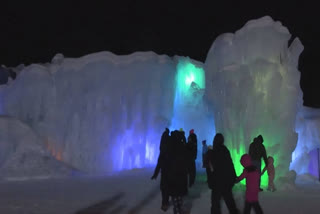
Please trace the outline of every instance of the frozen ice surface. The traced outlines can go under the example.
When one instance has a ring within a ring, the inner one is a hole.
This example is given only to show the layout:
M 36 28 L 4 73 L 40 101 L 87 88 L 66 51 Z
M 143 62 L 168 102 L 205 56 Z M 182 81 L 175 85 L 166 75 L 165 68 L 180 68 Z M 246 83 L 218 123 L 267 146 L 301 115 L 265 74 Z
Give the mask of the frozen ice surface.
M 225 134 L 226 144 L 230 148 L 235 162 L 239 162 L 241 155 L 248 152 L 249 145 L 259 133 L 263 136 L 267 154 L 274 157 L 276 170 L 277 178 L 284 176 L 288 173 L 292 153 L 296 145 L 298 137 L 295 131 L 295 121 L 298 107 L 301 105 L 302 95 L 299 84 L 300 73 L 297 69 L 298 58 L 303 49 L 301 42 L 296 37 L 288 47 L 291 35 L 287 29 L 278 22 L 273 21 L 269 16 L 249 21 L 244 27 L 233 34 L 229 33 L 220 35 L 214 42 L 209 52 L 205 63 L 206 77 L 206 95 L 211 103 L 216 125 L 216 131 Z

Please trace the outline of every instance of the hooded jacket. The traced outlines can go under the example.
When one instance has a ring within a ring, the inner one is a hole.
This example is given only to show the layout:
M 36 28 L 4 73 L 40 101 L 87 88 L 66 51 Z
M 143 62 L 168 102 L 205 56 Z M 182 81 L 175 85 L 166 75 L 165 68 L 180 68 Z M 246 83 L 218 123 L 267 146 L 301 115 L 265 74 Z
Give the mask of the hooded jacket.
M 208 166 L 210 166 L 211 175 L 209 176 L 208 177 L 208 184 L 210 188 L 214 191 L 223 191 L 232 188 L 236 180 L 236 175 L 232 159 L 230 155 L 230 153 L 226 146 L 223 145 L 223 143 L 218 143 L 214 145 L 212 150 L 208 150 L 207 154 L 209 162 Z
M 246 178 L 246 201 L 249 202 L 258 202 L 259 184 L 260 174 L 256 167 L 252 165 L 251 159 L 250 155 L 246 154 L 242 156 L 240 161 L 244 169 L 242 173 L 238 178 L 238 181 L 240 181 Z

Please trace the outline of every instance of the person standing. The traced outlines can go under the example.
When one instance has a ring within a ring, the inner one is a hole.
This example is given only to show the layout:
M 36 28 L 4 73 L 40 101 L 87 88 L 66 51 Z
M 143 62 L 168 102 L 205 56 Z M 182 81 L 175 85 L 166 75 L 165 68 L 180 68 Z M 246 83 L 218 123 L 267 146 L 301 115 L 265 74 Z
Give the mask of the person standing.
M 268 165 L 268 163 L 266 150 L 263 144 L 264 141 L 262 135 L 257 136 L 259 137 L 254 138 L 254 141 L 250 144 L 249 149 L 249 154 L 251 158 L 252 162 L 252 163 L 258 170 L 261 175 L 261 158 L 263 158 L 266 168 Z M 260 176 L 259 183 L 259 190 L 262 191 L 264 190 L 260 187 L 261 183 L 261 178 Z
M 211 214 L 221 214 L 221 199 L 223 198 L 225 202 L 230 214 L 238 214 L 239 212 L 236 206 L 236 204 L 233 196 L 232 189 L 235 183 L 236 179 L 236 174 L 232 159 L 229 151 L 224 144 L 224 138 L 221 133 L 217 133 L 214 138 L 213 143 L 213 149 L 208 151 L 209 165 L 210 169 L 210 176 L 208 176 L 208 183 L 209 187 L 212 191 L 211 198 Z
M 162 135 L 160 143 L 160 152 L 157 163 L 153 176 L 151 177 L 152 181 L 156 179 L 161 169 L 160 191 L 161 189 L 162 198 L 161 209 L 166 212 L 169 207 L 169 203 L 168 182 L 168 155 L 169 153 L 168 148 L 170 141 L 169 129 L 167 128 L 166 128 Z
M 194 132 L 194 129 L 191 129 L 189 132 L 188 140 L 187 144 L 188 160 L 188 167 L 189 187 L 193 186 L 195 182 L 196 174 L 196 164 L 195 162 L 197 158 L 197 136 Z
M 245 154 L 241 157 L 240 161 L 244 168 L 244 169 L 241 175 L 237 178 L 237 182 L 239 182 L 244 179 L 246 179 L 246 192 L 245 201 L 244 214 L 250 214 L 251 208 L 253 207 L 255 211 L 256 214 L 263 214 L 263 212 L 258 200 L 259 188 L 260 173 L 258 169 L 252 164 L 250 155 L 246 154 Z
M 168 148 L 168 192 L 171 197 L 173 202 L 174 214 L 181 214 L 182 212 L 183 200 L 183 196 L 187 195 L 188 191 L 188 181 L 187 172 L 188 174 L 187 165 L 186 161 L 187 157 L 186 147 L 184 143 L 184 136 L 179 131 L 175 130 L 175 131 L 171 132 L 171 141 Z
M 263 175 L 265 171 L 267 171 L 268 177 L 268 186 L 267 190 L 272 192 L 276 191 L 276 189 L 274 183 L 275 174 L 274 161 L 273 157 L 269 156 L 268 159 L 268 166 L 266 166 L 263 170 L 261 174 L 261 176 Z

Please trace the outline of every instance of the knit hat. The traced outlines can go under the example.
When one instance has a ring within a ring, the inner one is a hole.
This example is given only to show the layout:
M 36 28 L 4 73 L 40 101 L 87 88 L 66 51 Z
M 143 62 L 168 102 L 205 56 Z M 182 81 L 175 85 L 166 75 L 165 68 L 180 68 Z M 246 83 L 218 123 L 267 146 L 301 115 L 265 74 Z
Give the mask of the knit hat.
M 189 134 L 194 134 L 194 129 L 191 129 L 189 132 Z
M 184 131 L 183 128 L 180 128 L 179 131 L 182 132 Z

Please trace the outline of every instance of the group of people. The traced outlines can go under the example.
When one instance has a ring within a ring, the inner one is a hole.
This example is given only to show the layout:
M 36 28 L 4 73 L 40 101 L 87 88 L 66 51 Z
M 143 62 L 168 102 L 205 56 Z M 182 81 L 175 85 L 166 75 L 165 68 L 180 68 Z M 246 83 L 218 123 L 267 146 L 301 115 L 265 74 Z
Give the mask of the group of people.
M 242 174 L 237 177 L 232 159 L 228 149 L 224 144 L 224 137 L 221 133 L 217 133 L 214 138 L 212 146 L 207 146 L 206 141 L 202 141 L 203 147 L 202 155 L 203 166 L 206 170 L 208 186 L 212 190 L 211 197 L 211 214 L 221 214 L 221 200 L 223 198 L 230 214 L 239 214 L 233 195 L 232 190 L 234 185 L 244 179 L 246 179 L 246 189 L 244 213 L 249 214 L 253 207 L 257 214 L 262 214 L 263 212 L 258 199 L 258 193 L 263 190 L 259 187 L 262 174 L 267 170 L 269 181 L 267 190 L 276 191 L 273 181 L 275 177 L 274 161 L 272 157 L 267 157 L 266 150 L 263 144 L 263 137 L 260 135 L 254 139 L 249 148 L 249 154 L 242 155 L 240 162 L 244 168 Z M 197 156 L 197 137 L 192 129 L 190 131 L 189 136 L 186 142 L 183 130 L 171 132 L 171 137 L 167 128 L 161 138 L 160 149 L 160 153 L 157 166 L 151 179 L 155 179 L 161 168 L 161 176 L 160 187 L 162 194 L 162 204 L 161 209 L 165 211 L 168 209 L 169 201 L 169 197 L 172 197 L 174 210 L 174 214 L 182 213 L 182 197 L 188 193 L 188 186 L 190 187 L 194 184 L 196 172 L 195 163 Z M 261 171 L 261 158 L 265 163 L 265 168 Z
M 183 129 L 172 131 L 171 134 L 168 128 L 164 132 L 161 137 L 160 148 L 160 152 L 157 164 L 153 175 L 150 179 L 156 179 L 161 169 L 161 175 L 160 188 L 162 195 L 162 203 L 161 208 L 164 212 L 168 209 L 169 205 L 169 197 L 171 197 L 173 202 L 174 213 L 177 214 L 182 212 L 182 197 L 188 194 L 188 187 L 192 187 L 195 182 L 196 174 L 196 166 L 195 161 L 197 158 L 197 135 L 195 134 L 193 129 L 189 131 L 189 135 L 187 139 L 186 138 Z
M 231 214 L 239 214 L 232 192 L 233 185 L 246 178 L 246 190 L 244 212 L 245 214 L 249 214 L 253 207 L 257 214 L 262 214 L 263 212 L 258 199 L 258 193 L 263 190 L 260 187 L 260 182 L 262 174 L 267 170 L 269 179 L 268 190 L 275 191 L 275 187 L 273 182 L 275 174 L 272 156 L 267 158 L 266 150 L 263 144 L 263 137 L 260 135 L 254 139 L 249 148 L 249 154 L 242 155 L 240 162 L 244 168 L 242 173 L 239 177 L 236 174 L 232 159 L 229 151 L 224 144 L 224 138 L 220 132 L 214 137 L 212 149 L 209 149 L 204 156 L 204 164 L 207 174 L 209 187 L 212 191 L 211 200 L 211 214 L 217 214 L 221 213 L 220 201 L 223 197 L 228 209 Z M 265 167 L 261 173 L 261 159 L 265 160 Z

